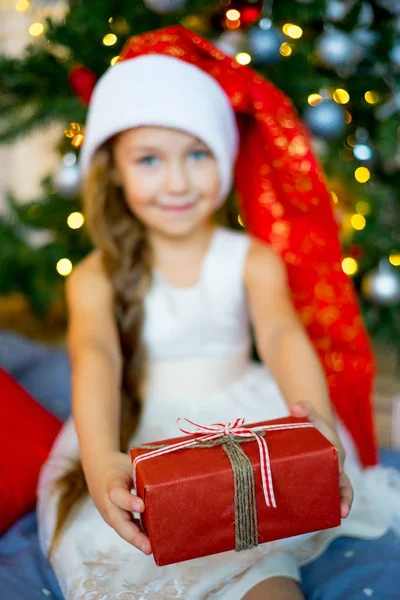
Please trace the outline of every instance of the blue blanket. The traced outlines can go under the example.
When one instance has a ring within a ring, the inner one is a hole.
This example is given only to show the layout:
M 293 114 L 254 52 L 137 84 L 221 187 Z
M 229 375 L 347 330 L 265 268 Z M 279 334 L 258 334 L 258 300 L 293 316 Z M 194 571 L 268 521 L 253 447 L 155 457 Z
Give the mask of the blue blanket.
M 364 600 L 371 597 L 375 600 L 400 600 L 400 538 L 391 532 L 377 540 L 367 541 L 344 538 L 335 540 L 322 556 L 302 570 L 303 590 L 307 600 Z M 65 352 L 51 348 L 10 332 L 0 330 L 0 365 L 7 370 L 49 411 L 64 420 L 70 414 L 70 371 L 68 357 Z M 0 600 L 62 600 L 62 596 L 53 572 L 41 553 L 38 542 L 36 518 L 34 511 L 21 519 L 0 539 Z M 400 469 L 400 452 L 381 450 L 381 462 L 385 465 Z
M 400 600 L 400 538 L 390 531 L 380 539 L 369 541 L 344 538 L 335 540 L 323 555 L 302 570 L 303 590 L 307 600 L 365 600 L 370 597 L 377 600 Z M 62 600 L 62 596 L 51 568 L 40 552 L 37 533 L 35 512 L 33 512 L 19 520 L 0 540 L 0 598 L 6 600 L 43 600 L 48 599 Z M 381 451 L 382 464 L 400 468 L 400 452 L 390 451 Z

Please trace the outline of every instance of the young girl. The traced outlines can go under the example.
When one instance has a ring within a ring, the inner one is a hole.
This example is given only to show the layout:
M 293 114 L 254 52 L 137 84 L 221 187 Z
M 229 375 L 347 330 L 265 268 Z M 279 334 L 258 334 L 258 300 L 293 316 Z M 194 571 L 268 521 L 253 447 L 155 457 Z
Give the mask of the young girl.
M 39 528 L 43 551 L 49 555 L 64 595 L 70 599 L 168 600 L 173 598 L 226 600 L 301 599 L 299 566 L 310 561 L 338 535 L 379 536 L 386 531 L 386 521 L 364 491 L 364 478 L 345 428 L 339 433 L 331 407 L 323 370 L 293 306 L 284 264 L 278 253 L 256 237 L 215 226 L 212 216 L 229 194 L 236 159 L 243 194 L 243 168 L 255 172 L 245 185 L 254 190 L 253 180 L 269 173 L 276 148 L 283 150 L 283 138 L 272 148 L 258 129 L 261 119 L 253 119 L 253 130 L 239 129 L 233 106 L 242 103 L 247 86 L 261 109 L 274 99 L 263 96 L 263 80 L 248 69 L 240 67 L 199 37 L 177 26 L 131 39 L 118 62 L 99 80 L 91 100 L 81 161 L 87 222 L 97 249 L 76 268 L 68 280 L 67 293 L 70 314 L 69 345 L 73 370 L 73 418 L 66 423 L 42 472 L 39 488 Z M 144 502 L 133 493 L 129 446 L 180 435 L 175 419 L 185 416 L 200 424 L 229 421 L 244 416 L 247 423 L 291 414 L 310 418 L 339 450 L 341 468 L 347 447 L 346 470 L 358 495 L 352 509 L 353 489 L 343 467 L 340 479 L 342 525 L 336 529 L 265 544 L 243 552 L 229 552 L 164 567 L 155 566 L 147 536 L 140 529 L 131 514 L 144 512 Z M 291 156 L 300 156 L 309 180 L 321 191 L 323 184 L 303 131 L 297 132 Z M 288 130 L 301 126 L 286 99 L 282 114 Z M 251 321 L 262 365 L 249 363 Z M 261 213 L 268 211 L 273 189 L 263 180 Z M 333 221 L 328 210 L 324 238 L 334 245 Z M 277 200 L 275 218 L 286 209 Z M 260 148 L 261 158 L 253 151 L 252 138 Z M 290 173 L 289 165 L 273 165 L 277 169 Z M 224 70 L 226 88 L 218 82 Z M 248 205 L 247 218 L 251 221 L 253 209 Z

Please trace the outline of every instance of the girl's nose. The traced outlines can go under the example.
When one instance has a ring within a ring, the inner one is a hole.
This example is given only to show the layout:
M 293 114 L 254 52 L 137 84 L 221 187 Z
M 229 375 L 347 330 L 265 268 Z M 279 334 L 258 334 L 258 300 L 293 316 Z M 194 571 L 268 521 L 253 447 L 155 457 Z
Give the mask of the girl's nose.
M 171 194 L 178 195 L 184 194 L 188 191 L 189 183 L 189 179 L 186 167 L 183 163 L 175 161 L 168 164 L 167 168 L 166 179 L 166 191 Z

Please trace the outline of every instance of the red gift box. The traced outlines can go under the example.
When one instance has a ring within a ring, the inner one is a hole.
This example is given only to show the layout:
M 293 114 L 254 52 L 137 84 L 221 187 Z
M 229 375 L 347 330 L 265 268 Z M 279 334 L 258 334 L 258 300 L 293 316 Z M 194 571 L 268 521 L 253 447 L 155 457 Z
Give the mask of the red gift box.
M 186 447 L 157 455 L 134 462 L 134 479 L 138 496 L 145 502 L 145 510 L 141 517 L 142 528 L 150 539 L 155 563 L 160 566 L 231 550 L 238 549 L 238 498 L 235 505 L 235 486 L 232 463 L 221 445 L 210 447 Z M 250 461 L 255 484 L 254 517 L 257 523 L 256 540 L 253 545 L 338 526 L 341 522 L 340 509 L 339 472 L 337 450 L 315 427 L 303 419 L 287 418 L 242 425 L 240 429 L 244 431 L 258 427 L 257 434 L 265 427 L 273 427 L 262 434 L 268 448 L 273 491 L 265 492 L 268 483 L 264 443 L 257 442 L 254 434 L 238 445 Z M 195 433 L 190 435 L 151 443 L 149 447 L 169 446 L 177 443 L 204 440 L 204 433 Z M 132 461 L 155 450 L 132 446 L 130 451 Z M 267 474 L 263 485 L 262 471 Z M 219 440 L 227 439 L 219 433 Z

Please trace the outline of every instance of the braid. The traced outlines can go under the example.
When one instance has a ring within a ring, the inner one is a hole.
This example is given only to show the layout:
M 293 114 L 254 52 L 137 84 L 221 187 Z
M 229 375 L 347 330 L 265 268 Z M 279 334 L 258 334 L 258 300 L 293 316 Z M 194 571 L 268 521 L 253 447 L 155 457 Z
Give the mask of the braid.
M 142 405 L 142 386 L 145 376 L 146 358 L 141 336 L 144 317 L 144 297 L 151 281 L 151 256 L 145 228 L 127 208 L 122 189 L 116 186 L 112 179 L 112 158 L 110 145 L 106 144 L 96 152 L 84 190 L 85 211 L 90 234 L 95 244 L 102 252 L 103 265 L 112 284 L 115 300 L 114 307 L 120 342 L 123 365 L 121 391 L 121 411 L 120 450 L 125 452 L 138 424 Z M 60 492 L 56 525 L 49 553 L 53 553 L 66 523 L 73 509 L 89 492 L 81 462 L 77 461 L 72 467 L 55 482 L 55 488 Z

